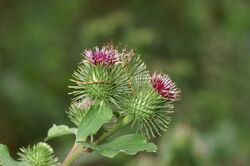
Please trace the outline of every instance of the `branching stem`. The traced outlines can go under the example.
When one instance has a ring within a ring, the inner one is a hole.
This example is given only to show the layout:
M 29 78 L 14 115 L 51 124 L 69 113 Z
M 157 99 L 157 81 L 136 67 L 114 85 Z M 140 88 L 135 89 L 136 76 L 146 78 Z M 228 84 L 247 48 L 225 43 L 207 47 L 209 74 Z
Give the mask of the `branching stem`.
M 76 143 L 75 143 L 65 159 L 61 166 L 69 166 L 77 159 L 82 155 L 85 153 L 83 152 L 88 152 L 86 151 L 88 150 L 80 146 Z
M 90 149 L 77 144 L 78 143 L 75 143 L 65 159 L 61 166 L 69 166 L 76 160 L 81 156 L 87 153 L 89 153 L 93 150 Z M 103 135 L 93 143 L 96 144 L 98 144 L 97 145 L 102 143 L 111 136 L 115 133 L 120 129 L 128 124 L 132 121 L 132 117 L 131 116 L 127 116 L 125 117 L 111 129 L 105 134 Z
M 108 138 L 120 129 L 128 124 L 132 121 L 132 117 L 128 116 L 125 117 L 111 129 L 105 134 L 99 138 L 99 139 L 94 142 L 94 143 L 98 145 L 99 144 L 106 140 Z

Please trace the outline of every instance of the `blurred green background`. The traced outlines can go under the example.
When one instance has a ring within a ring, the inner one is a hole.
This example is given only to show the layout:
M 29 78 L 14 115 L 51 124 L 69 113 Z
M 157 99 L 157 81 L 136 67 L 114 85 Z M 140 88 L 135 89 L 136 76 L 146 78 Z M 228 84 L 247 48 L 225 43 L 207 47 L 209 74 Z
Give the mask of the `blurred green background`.
M 155 141 L 159 144 L 159 152 L 155 154 L 149 154 L 141 153 L 135 156 L 126 156 L 121 154 L 112 160 L 100 157 L 97 153 L 90 155 L 85 159 L 79 160 L 75 165 L 98 166 L 194 166 L 212 165 L 245 166 L 250 165 L 250 144 L 249 139 L 250 115 L 249 111 L 250 93 L 250 2 L 246 0 L 130 0 L 123 1 L 113 0 L 44 0 L 40 1 L 24 0 L 0 0 L 0 142 L 8 145 L 14 158 L 18 148 L 44 140 L 47 130 L 53 123 L 60 124 L 67 124 L 72 126 L 65 113 L 70 103 L 70 99 L 68 86 L 71 75 L 82 58 L 80 54 L 84 48 L 90 48 L 111 41 L 118 45 L 136 49 L 151 70 L 167 72 L 182 90 L 182 101 L 177 103 L 173 120 L 168 132 Z M 54 147 L 59 158 L 63 159 L 71 145 L 73 138 L 69 136 L 48 142 Z

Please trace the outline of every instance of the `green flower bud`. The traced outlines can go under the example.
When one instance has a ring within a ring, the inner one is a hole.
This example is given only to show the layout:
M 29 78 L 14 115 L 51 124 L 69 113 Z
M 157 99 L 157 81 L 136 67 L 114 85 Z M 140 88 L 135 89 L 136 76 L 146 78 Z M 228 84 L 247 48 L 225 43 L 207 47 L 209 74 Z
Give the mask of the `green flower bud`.
M 124 107 L 124 113 L 128 115 L 131 115 L 134 119 L 131 127 L 136 126 L 138 132 L 139 132 L 144 135 L 145 135 L 149 138 L 154 137 L 156 137 L 156 134 L 161 136 L 161 131 L 166 131 L 171 120 L 169 116 L 173 107 L 172 104 L 168 103 L 165 98 L 164 98 L 159 94 L 149 85 L 143 87 L 139 90 L 137 92 L 135 95 L 129 98 Z
M 91 107 L 94 103 L 95 102 L 88 99 L 84 99 L 84 100 L 72 103 L 70 107 L 68 112 L 67 113 L 70 120 L 77 126 L 79 126 L 79 125 L 81 121 L 85 116 Z
M 24 148 L 20 148 L 21 152 L 18 153 L 19 157 L 20 156 L 19 160 L 27 163 L 33 166 L 59 166 L 58 159 L 54 157 L 53 150 L 48 144 L 41 142 L 32 147 Z

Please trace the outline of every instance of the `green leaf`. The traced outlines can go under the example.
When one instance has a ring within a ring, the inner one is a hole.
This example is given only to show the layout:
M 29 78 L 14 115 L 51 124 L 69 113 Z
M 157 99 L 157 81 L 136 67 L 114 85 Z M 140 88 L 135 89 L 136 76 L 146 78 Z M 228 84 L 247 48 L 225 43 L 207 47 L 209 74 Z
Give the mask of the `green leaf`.
M 127 135 L 116 138 L 109 142 L 101 145 L 99 147 L 99 151 L 102 155 L 107 157 L 112 158 L 117 154 L 120 152 L 123 152 L 130 155 L 135 155 L 137 152 L 142 151 L 152 152 L 156 152 L 157 148 L 157 147 L 155 144 L 147 142 L 147 139 L 144 137 L 140 135 L 134 134 L 129 134 L 131 135 Z
M 12 159 L 9 153 L 8 149 L 6 145 L 0 144 L 0 165 L 5 166 L 30 166 L 30 165 L 23 162 L 18 162 Z
M 54 124 L 49 130 L 48 133 L 47 138 L 46 136 L 45 141 L 49 140 L 53 138 L 58 137 L 65 135 L 72 134 L 76 134 L 77 129 L 75 128 L 69 128 L 68 126 L 64 125 L 58 125 L 58 126 Z
M 153 143 L 149 143 L 145 137 L 137 134 L 129 134 L 131 135 L 127 135 L 119 137 L 114 139 L 109 142 L 99 145 L 92 144 L 85 142 L 80 141 L 78 143 L 85 147 L 97 150 L 102 155 L 106 157 L 112 158 L 120 152 L 123 152 L 130 155 L 134 155 L 138 152 L 142 151 L 151 152 L 156 152 L 157 148 L 157 146 Z
M 81 141 L 82 140 L 86 137 L 94 134 L 101 128 L 103 124 L 108 122 L 112 117 L 112 110 L 106 105 L 104 101 L 101 101 L 100 104 L 93 106 L 84 117 L 80 123 L 77 133 L 77 141 Z

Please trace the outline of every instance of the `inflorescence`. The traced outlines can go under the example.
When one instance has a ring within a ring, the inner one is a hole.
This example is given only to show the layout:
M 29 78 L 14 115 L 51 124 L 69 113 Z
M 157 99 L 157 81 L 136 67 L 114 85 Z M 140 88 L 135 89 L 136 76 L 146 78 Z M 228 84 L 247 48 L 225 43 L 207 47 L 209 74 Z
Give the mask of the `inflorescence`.
M 111 45 L 107 45 L 100 48 L 96 47 L 92 49 L 84 51 L 83 55 L 84 59 L 78 69 L 73 75 L 74 79 L 70 80 L 76 84 L 69 87 L 75 90 L 70 94 L 75 95 L 74 101 L 81 101 L 85 98 L 96 101 L 104 101 L 109 105 L 115 105 L 122 111 L 118 112 L 119 116 L 127 115 L 131 116 L 133 119 L 132 127 L 136 126 L 138 132 L 150 138 L 161 134 L 161 131 L 166 131 L 169 123 L 170 123 L 170 115 L 173 111 L 173 102 L 179 100 L 181 92 L 176 86 L 169 76 L 165 74 L 153 74 L 151 77 L 146 66 L 142 61 L 139 56 L 132 51 L 124 50 L 120 51 Z M 80 109 L 71 107 L 71 114 L 74 114 L 80 111 Z

